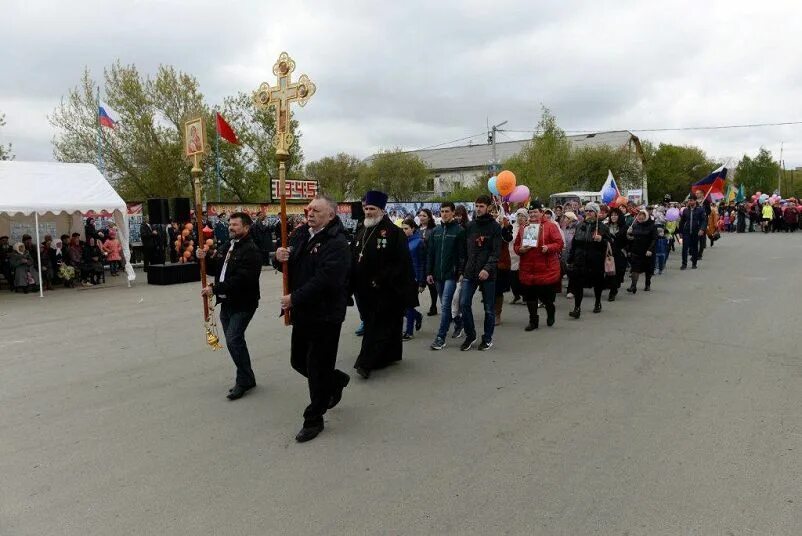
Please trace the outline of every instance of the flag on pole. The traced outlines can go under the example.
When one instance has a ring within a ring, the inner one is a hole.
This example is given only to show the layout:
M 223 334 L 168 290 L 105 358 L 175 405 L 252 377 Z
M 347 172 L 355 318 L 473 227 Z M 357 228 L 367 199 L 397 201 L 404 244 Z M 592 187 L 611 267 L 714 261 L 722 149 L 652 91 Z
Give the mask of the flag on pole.
M 216 115 L 216 125 L 217 131 L 220 137 L 225 140 L 233 144 L 239 144 L 237 137 L 231 126 L 226 122 L 222 115 L 218 112 Z
M 727 173 L 727 167 L 721 166 L 703 179 L 695 183 L 691 187 L 691 193 L 701 190 L 705 192 L 707 197 L 709 196 L 713 199 L 720 199 L 724 197 L 724 189 Z
M 741 203 L 745 201 L 746 199 L 745 189 L 743 184 L 741 184 L 738 189 L 737 194 L 735 200 L 736 203 Z
M 601 189 L 600 193 L 603 203 L 607 204 L 612 203 L 615 199 L 621 195 L 621 194 L 613 175 L 609 169 L 608 172 L 608 176 L 604 184 Z
M 728 204 L 734 202 L 736 197 L 736 191 L 732 183 L 728 183 L 727 186 L 725 197 L 726 201 Z
M 116 121 L 111 118 L 103 106 L 98 106 L 98 117 L 99 125 L 109 128 L 114 129 L 116 125 Z

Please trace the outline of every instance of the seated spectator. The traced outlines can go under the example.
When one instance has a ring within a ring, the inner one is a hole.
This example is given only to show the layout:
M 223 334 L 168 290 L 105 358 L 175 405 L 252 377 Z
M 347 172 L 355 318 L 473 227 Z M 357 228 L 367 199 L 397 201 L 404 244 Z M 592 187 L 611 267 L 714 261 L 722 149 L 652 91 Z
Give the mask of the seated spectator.
M 95 238 L 90 238 L 84 247 L 83 254 L 83 268 L 88 280 L 83 283 L 84 286 L 91 286 L 99 284 L 104 270 L 103 265 L 104 254 L 98 245 Z
M 44 242 L 40 244 L 41 274 L 44 287 L 45 290 L 52 290 L 52 285 L 55 275 L 55 252 L 52 246 L 52 235 L 44 235 Z
M 12 247 L 9 243 L 9 236 L 0 236 L 0 272 L 5 278 L 12 290 L 13 288 L 12 272 L 10 262 L 10 256 L 12 252 Z
M 67 264 L 68 256 L 67 248 L 64 247 L 65 242 L 61 241 L 64 239 L 56 241 L 55 246 L 55 263 L 54 270 L 57 277 L 64 284 L 65 288 L 70 288 L 74 287 L 74 281 L 76 274 L 75 268 Z M 67 237 L 69 240 L 69 235 L 62 235 L 62 237 Z
M 34 265 L 33 259 L 23 243 L 15 243 L 10 259 L 11 267 L 13 271 L 13 281 L 14 287 L 17 292 L 23 291 L 27 294 L 30 290 L 34 290 L 38 284 L 38 271 Z

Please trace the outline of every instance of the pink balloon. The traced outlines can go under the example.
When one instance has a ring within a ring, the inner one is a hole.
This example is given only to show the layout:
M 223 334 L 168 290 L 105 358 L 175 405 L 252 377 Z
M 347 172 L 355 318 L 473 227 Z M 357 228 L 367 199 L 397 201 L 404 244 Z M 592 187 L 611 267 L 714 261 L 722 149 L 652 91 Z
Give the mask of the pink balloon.
M 530 191 L 528 187 L 524 185 L 518 185 L 509 196 L 509 201 L 511 202 L 520 203 L 526 201 L 530 196 Z

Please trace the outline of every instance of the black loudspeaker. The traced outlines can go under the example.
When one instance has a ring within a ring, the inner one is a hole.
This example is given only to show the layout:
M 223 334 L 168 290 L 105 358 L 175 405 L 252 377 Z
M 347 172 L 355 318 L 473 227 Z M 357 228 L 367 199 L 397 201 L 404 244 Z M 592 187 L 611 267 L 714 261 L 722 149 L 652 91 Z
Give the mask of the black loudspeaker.
M 147 200 L 147 205 L 149 220 L 150 224 L 159 225 L 165 225 L 169 224 L 169 211 L 168 200 L 165 198 L 153 198 Z
M 173 198 L 170 200 L 173 206 L 173 216 L 174 220 L 180 223 L 185 223 L 190 222 L 191 218 L 190 211 L 190 199 L 185 197 L 181 198 Z
M 356 221 L 360 222 L 364 220 L 365 216 L 362 204 L 361 202 L 350 202 L 351 210 L 351 218 Z

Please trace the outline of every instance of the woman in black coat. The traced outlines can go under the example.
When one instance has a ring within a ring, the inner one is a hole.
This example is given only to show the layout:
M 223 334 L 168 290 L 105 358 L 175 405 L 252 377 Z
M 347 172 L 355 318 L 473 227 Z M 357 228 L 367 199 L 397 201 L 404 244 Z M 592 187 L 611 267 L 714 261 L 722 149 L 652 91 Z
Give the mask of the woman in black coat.
M 584 220 L 577 227 L 571 246 L 567 262 L 571 274 L 572 292 L 574 296 L 575 308 L 568 315 L 576 319 L 580 318 L 584 288 L 593 288 L 595 299 L 594 313 L 600 313 L 602 309 L 601 302 L 602 293 L 605 287 L 605 275 L 604 262 L 606 255 L 607 247 L 611 240 L 607 226 L 598 220 L 599 207 L 597 203 L 592 202 L 585 205 Z
M 617 208 L 613 208 L 604 224 L 607 224 L 611 239 L 611 247 L 615 261 L 616 272 L 615 276 L 608 276 L 609 287 L 610 289 L 608 301 L 615 301 L 618 292 L 624 280 L 627 266 L 627 250 L 628 246 L 627 231 L 627 227 L 622 212 Z
M 637 283 L 641 273 L 645 273 L 645 291 L 650 291 L 651 278 L 654 271 L 654 254 L 657 236 L 657 231 L 654 221 L 650 219 L 647 211 L 641 210 L 636 217 L 635 221 L 627 232 L 629 247 L 629 256 L 632 282 L 627 291 L 634 294 L 637 289 Z

